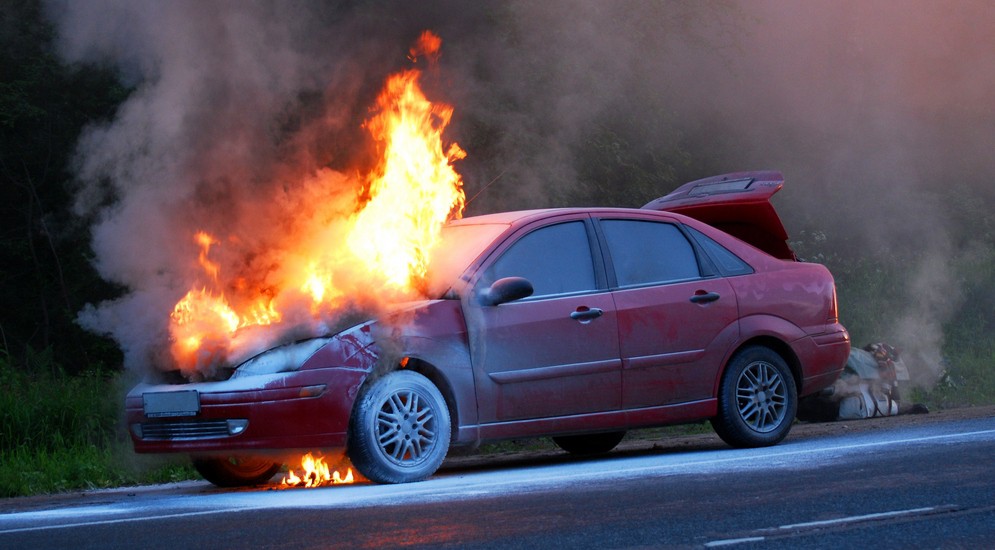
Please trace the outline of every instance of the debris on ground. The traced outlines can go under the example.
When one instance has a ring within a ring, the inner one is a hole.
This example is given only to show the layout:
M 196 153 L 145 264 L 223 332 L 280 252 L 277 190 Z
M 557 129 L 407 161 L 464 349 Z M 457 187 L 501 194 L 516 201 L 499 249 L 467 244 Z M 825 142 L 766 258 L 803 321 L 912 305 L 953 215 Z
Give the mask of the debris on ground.
M 902 403 L 900 388 L 909 388 L 909 371 L 896 348 L 886 343 L 874 343 L 864 347 L 852 349 L 843 373 L 834 385 L 815 395 L 802 400 L 799 405 L 798 418 L 804 421 L 822 422 L 837 420 L 849 420 L 906 414 L 929 413 L 928 408 L 924 404 Z

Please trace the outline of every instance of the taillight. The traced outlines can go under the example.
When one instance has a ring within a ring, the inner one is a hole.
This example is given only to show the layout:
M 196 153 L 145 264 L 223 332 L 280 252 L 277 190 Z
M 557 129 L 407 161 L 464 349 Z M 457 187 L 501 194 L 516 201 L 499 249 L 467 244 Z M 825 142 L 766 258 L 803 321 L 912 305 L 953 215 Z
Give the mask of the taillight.
M 835 284 L 833 284 L 832 287 L 831 301 L 829 313 L 827 323 L 830 324 L 838 323 L 839 320 L 838 315 L 838 309 L 837 296 Z

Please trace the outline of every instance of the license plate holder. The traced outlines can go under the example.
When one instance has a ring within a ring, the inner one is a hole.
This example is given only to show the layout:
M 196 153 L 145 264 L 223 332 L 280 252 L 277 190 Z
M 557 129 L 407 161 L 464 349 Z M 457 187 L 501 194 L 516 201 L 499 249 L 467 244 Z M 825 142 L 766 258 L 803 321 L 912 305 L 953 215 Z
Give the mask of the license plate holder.
M 199 393 L 195 390 L 184 390 L 186 391 L 143 393 L 143 408 L 146 417 L 151 418 L 195 416 L 200 413 L 200 406 Z

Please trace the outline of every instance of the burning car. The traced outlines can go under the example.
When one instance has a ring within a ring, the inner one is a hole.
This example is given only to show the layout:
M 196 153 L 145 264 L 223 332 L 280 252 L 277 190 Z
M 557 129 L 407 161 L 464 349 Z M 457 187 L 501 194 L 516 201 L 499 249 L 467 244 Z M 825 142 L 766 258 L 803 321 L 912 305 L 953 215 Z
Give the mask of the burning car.
M 768 199 L 784 185 L 778 172 L 743 172 L 691 182 L 639 209 L 569 208 L 509 212 L 459 219 L 444 226 L 439 254 L 431 261 L 423 301 L 401 304 L 388 313 L 334 334 L 277 347 L 240 363 L 228 380 L 182 384 L 140 384 L 126 397 L 127 420 L 137 453 L 188 453 L 205 478 L 221 486 L 256 484 L 272 478 L 287 455 L 318 449 L 328 452 L 344 451 L 358 471 L 373 482 L 398 483 L 426 479 L 439 468 L 451 446 L 472 446 L 488 440 L 550 436 L 565 451 L 582 454 L 607 452 L 618 444 L 628 429 L 709 420 L 723 440 L 735 447 L 775 445 L 789 433 L 800 397 L 815 394 L 837 381 L 850 351 L 849 335 L 838 319 L 834 281 L 825 266 L 797 261 L 786 241 L 787 235 Z

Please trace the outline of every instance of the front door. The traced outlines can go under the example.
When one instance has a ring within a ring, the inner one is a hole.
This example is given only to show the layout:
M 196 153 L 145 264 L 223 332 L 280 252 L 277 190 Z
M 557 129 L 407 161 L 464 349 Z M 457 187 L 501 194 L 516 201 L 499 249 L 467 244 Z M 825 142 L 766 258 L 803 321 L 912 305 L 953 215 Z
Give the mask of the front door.
M 590 224 L 586 217 L 521 231 L 495 261 L 484 267 L 484 272 L 464 302 L 481 423 L 544 418 L 619 409 L 621 400 L 621 383 L 618 326 L 613 299 L 594 270 L 601 267 L 592 256 Z M 531 297 L 494 306 L 483 306 L 474 298 L 496 280 L 512 276 L 525 278 L 533 284 L 534 292 Z

